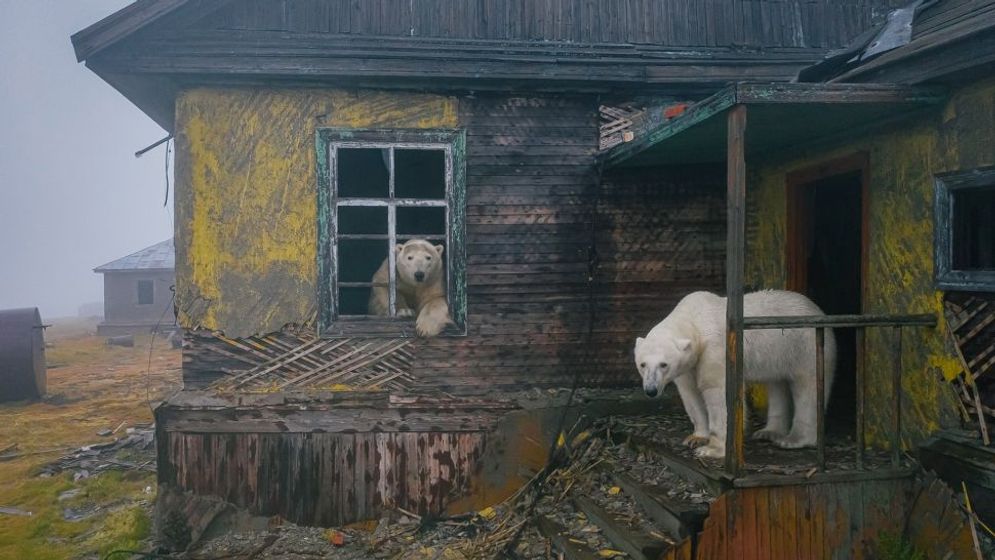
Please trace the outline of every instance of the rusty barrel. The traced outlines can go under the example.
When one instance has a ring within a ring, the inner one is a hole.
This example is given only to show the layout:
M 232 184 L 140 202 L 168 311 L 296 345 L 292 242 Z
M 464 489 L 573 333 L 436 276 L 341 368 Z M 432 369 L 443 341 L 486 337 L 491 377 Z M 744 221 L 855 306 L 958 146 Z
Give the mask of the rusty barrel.
M 46 367 L 44 351 L 44 332 L 39 311 L 35 308 L 0 310 L 0 401 L 7 401 L 37 398 L 45 394 L 46 388 Z

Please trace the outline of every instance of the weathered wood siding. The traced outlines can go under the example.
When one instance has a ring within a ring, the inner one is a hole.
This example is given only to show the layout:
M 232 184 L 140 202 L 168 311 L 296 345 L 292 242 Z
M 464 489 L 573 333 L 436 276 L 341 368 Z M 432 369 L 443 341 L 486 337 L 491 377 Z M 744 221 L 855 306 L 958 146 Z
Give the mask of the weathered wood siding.
M 878 557 L 880 537 L 888 532 L 892 537 L 906 539 L 930 558 L 940 558 L 951 552 L 953 558 L 973 558 L 971 538 L 964 515 L 958 510 L 955 496 L 941 484 L 925 483 L 906 478 L 896 479 L 736 489 L 721 496 L 711 504 L 709 515 L 698 538 L 696 557 L 700 560 L 853 560 Z
M 425 515 L 441 515 L 452 499 L 469 493 L 471 476 L 479 470 L 484 436 L 481 432 L 343 433 L 185 433 L 170 432 L 163 443 L 168 457 L 166 482 L 199 495 L 213 495 L 260 515 L 278 515 L 293 522 L 324 526 L 333 526 L 378 517 L 386 507 L 396 506 Z
M 747 282 L 755 287 L 778 288 L 786 287 L 786 175 L 790 172 L 858 152 L 869 153 L 870 169 L 868 243 L 869 263 L 864 275 L 863 312 L 868 313 L 937 313 L 942 323 L 937 330 L 905 329 L 902 426 L 906 442 L 917 442 L 937 428 L 958 422 L 952 391 L 940 378 L 956 376 L 962 369 L 946 340 L 941 291 L 934 289 L 933 234 L 934 174 L 995 164 L 995 81 L 987 80 L 958 90 L 942 110 L 857 139 L 810 151 L 803 157 L 769 158 L 767 163 L 753 167 L 749 195 Z M 886 443 L 891 408 L 871 404 L 890 402 L 890 365 L 891 332 L 871 328 L 867 340 L 867 420 L 870 439 Z
M 565 41 L 587 43 L 647 43 L 674 46 L 712 46 L 717 45 L 819 47 L 839 47 L 870 26 L 872 19 L 885 13 L 890 2 L 840 1 L 696 0 L 417 0 L 254 0 L 238 3 L 206 22 L 220 28 L 416 37 L 476 39 Z
M 183 96 L 178 154 L 177 221 L 178 299 L 183 327 L 222 330 L 230 337 L 273 331 L 288 323 L 304 323 L 315 313 L 316 275 L 314 123 L 366 126 L 465 128 L 467 135 L 467 336 L 417 341 L 413 374 L 420 382 L 449 390 L 471 392 L 567 385 L 576 372 L 589 384 L 614 385 L 634 383 L 629 354 L 633 339 L 659 321 L 680 297 L 695 289 L 716 289 L 721 285 L 724 229 L 721 169 L 691 168 L 664 175 L 629 173 L 603 176 L 601 190 L 594 157 L 599 144 L 596 97 L 480 95 L 453 100 L 447 98 L 366 93 L 195 91 Z M 221 373 L 188 363 L 187 383 L 200 386 Z M 589 288 L 588 281 L 591 242 L 597 247 L 598 267 Z M 588 321 L 593 318 L 593 335 L 588 339 Z

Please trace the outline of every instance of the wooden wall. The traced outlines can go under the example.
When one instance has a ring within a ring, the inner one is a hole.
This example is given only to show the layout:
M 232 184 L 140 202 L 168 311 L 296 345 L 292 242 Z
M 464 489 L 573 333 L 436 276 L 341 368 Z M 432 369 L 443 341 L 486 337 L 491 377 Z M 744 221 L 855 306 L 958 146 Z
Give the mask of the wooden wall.
M 862 151 L 869 155 L 868 269 L 864 275 L 864 313 L 937 313 L 942 324 L 936 329 L 905 329 L 902 422 L 906 443 L 917 442 L 937 428 L 958 423 L 953 391 L 940 377 L 953 378 L 962 368 L 946 339 L 942 292 L 934 288 L 933 235 L 934 174 L 995 164 L 995 133 L 995 80 L 989 79 L 960 88 L 942 109 L 898 124 L 873 134 L 808 151 L 805 155 L 786 158 L 769 157 L 766 163 L 753 167 L 748 192 L 747 282 L 757 288 L 783 288 L 787 284 L 785 259 L 786 219 L 785 185 L 787 173 Z M 890 407 L 877 404 L 890 402 L 890 332 L 874 329 L 868 330 L 867 365 L 867 419 L 870 438 L 885 434 L 891 420 Z
M 910 544 L 930 558 L 973 558 L 973 547 L 965 516 L 958 508 L 955 496 L 941 482 L 894 478 L 890 479 L 735 489 L 719 497 L 711 506 L 695 550 L 698 560 L 851 560 L 880 557 L 881 538 L 886 534 Z
M 886 13 L 888 5 L 901 2 L 734 0 L 724 1 L 626 0 L 415 0 L 254 0 L 239 3 L 205 23 L 219 28 L 271 30 L 392 36 L 474 39 L 565 41 L 587 43 L 647 43 L 674 46 L 705 46 L 728 45 L 757 46 L 834 47 L 841 46 L 870 26 L 873 19 Z
M 458 392 L 568 385 L 576 372 L 592 385 L 629 385 L 636 380 L 630 357 L 632 340 L 658 322 L 681 296 L 697 289 L 718 289 L 723 278 L 724 228 L 722 169 L 690 168 L 664 176 L 634 173 L 603 176 L 601 189 L 594 161 L 599 139 L 596 97 L 480 95 L 455 99 L 414 95 L 407 104 L 401 94 L 235 90 L 190 92 L 183 97 L 177 155 L 177 279 L 181 325 L 218 330 L 235 337 L 278 330 L 285 323 L 305 323 L 315 311 L 316 220 L 313 127 L 317 122 L 401 127 L 456 124 L 467 131 L 467 337 L 417 341 L 412 375 L 424 384 Z M 187 379 L 193 386 L 208 382 L 213 374 L 188 362 Z M 592 287 L 587 284 L 592 240 L 599 256 Z M 593 332 L 589 345 L 587 329 L 593 310 Z

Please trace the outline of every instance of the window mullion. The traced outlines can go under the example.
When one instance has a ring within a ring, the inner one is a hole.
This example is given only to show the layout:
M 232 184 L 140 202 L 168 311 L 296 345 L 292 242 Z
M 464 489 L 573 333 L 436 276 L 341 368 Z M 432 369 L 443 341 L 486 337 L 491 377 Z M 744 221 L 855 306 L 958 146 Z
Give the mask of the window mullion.
M 389 193 L 388 212 L 388 299 L 389 304 L 388 313 L 390 317 L 396 317 L 396 207 L 394 203 L 395 183 L 394 148 L 392 147 L 388 148 L 389 155 L 388 160 L 389 171 L 388 176 Z

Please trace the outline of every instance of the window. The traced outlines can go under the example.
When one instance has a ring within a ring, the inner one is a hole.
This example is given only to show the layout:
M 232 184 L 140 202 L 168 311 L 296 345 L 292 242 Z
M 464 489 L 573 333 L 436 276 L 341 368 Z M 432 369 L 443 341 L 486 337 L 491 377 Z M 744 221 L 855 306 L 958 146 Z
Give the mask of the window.
M 137 301 L 139 305 L 150 305 L 154 303 L 154 288 L 153 281 L 149 280 L 137 280 Z
M 972 291 L 995 291 L 995 166 L 967 171 L 940 175 L 936 179 L 935 204 L 935 255 L 937 284 L 939 288 Z
M 456 326 L 445 333 L 465 333 L 465 284 L 463 238 L 464 208 L 463 135 L 452 131 L 367 131 L 320 129 L 318 141 L 319 173 L 319 212 L 324 222 L 320 227 L 319 267 L 321 276 L 320 323 L 323 334 L 381 334 L 400 337 L 413 334 L 413 314 L 410 292 L 397 274 L 400 247 L 411 240 L 426 240 L 424 246 L 439 252 L 425 256 L 439 270 L 451 316 Z

